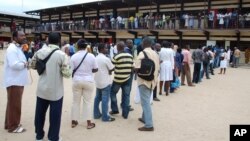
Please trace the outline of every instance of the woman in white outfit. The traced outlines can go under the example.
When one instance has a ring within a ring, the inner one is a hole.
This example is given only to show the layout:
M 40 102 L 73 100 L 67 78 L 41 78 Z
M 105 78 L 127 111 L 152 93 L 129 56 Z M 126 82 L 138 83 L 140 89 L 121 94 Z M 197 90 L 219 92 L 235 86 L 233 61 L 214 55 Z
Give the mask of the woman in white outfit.
M 171 48 L 171 43 L 166 41 L 163 41 L 161 50 L 159 54 L 160 58 L 160 90 L 160 96 L 162 93 L 162 87 L 164 82 L 165 82 L 165 86 L 164 89 L 166 93 L 166 95 L 168 95 L 170 86 L 170 83 L 173 79 L 174 61 L 174 52 Z
M 86 49 L 88 45 L 85 40 L 81 39 L 77 43 L 79 51 L 72 56 L 71 59 L 71 66 L 72 70 L 75 70 L 79 65 L 79 67 L 75 72 L 73 75 L 73 81 L 72 86 L 73 94 L 72 111 L 71 109 L 72 128 L 73 128 L 78 125 L 78 121 L 80 117 L 80 112 L 81 98 L 83 101 L 83 118 L 88 121 L 87 122 L 87 129 L 91 129 L 95 127 L 95 124 L 91 122 L 93 111 L 92 106 L 94 101 L 93 97 L 94 97 L 95 82 L 94 80 L 93 73 L 97 72 L 98 68 L 96 60 L 94 55 L 90 53 L 87 52 Z
M 228 57 L 226 56 L 228 56 L 226 51 L 224 50 L 220 57 L 221 58 L 220 67 L 220 73 L 218 74 L 222 74 L 222 71 L 224 75 L 226 72 L 227 65 L 228 59 Z

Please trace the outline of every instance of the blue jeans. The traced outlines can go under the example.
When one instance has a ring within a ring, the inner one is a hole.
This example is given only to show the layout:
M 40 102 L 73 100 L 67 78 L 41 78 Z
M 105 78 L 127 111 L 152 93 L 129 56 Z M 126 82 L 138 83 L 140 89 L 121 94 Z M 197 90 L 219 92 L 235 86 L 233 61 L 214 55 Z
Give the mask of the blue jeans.
M 140 85 L 139 88 L 141 102 L 142 110 L 143 108 L 142 118 L 145 123 L 145 126 L 143 127 L 149 128 L 153 127 L 152 112 L 150 101 L 151 93 L 152 90 L 147 87 L 144 85 Z
M 108 86 L 102 89 L 98 89 L 97 87 L 96 92 L 96 96 L 94 102 L 94 118 L 97 119 L 101 117 L 102 115 L 102 120 L 105 121 L 109 121 L 110 118 L 108 114 L 108 107 L 110 95 L 111 85 L 108 85 Z M 99 105 L 101 101 L 102 103 L 102 113 L 100 112 Z
M 51 101 L 47 100 L 37 97 L 36 107 L 35 118 L 35 125 L 36 139 L 39 140 L 43 139 L 45 133 L 43 128 L 44 128 L 46 113 L 49 106 L 50 108 L 49 118 L 50 122 L 48 134 L 48 139 L 52 141 L 57 141 L 59 140 L 59 136 L 61 121 L 62 106 L 63 102 L 63 98 L 60 99 L 56 101 Z
M 214 59 L 214 66 L 212 67 L 217 68 L 219 67 L 220 60 L 220 57 L 218 56 L 217 55 Z
M 122 110 L 122 116 L 125 118 L 127 118 L 129 113 L 130 94 L 131 85 L 130 82 L 129 84 L 130 80 L 128 80 L 125 82 L 120 84 L 120 83 L 113 82 L 112 86 L 111 87 L 111 91 L 110 95 L 111 99 L 111 110 L 114 112 L 119 112 L 117 103 L 117 99 L 116 95 L 121 87 L 122 91 L 122 100 L 121 104 Z
M 238 67 L 239 63 L 239 57 L 233 57 L 233 65 L 234 67 Z

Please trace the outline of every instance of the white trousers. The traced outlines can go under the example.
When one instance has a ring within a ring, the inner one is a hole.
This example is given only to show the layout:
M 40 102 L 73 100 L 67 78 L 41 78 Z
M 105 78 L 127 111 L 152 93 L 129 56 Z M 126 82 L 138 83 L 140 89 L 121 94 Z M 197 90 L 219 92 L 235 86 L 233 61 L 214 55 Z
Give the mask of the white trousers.
M 93 117 L 93 106 L 94 98 L 93 100 L 94 95 L 93 91 L 94 93 L 95 84 L 90 82 L 84 81 L 75 81 L 72 86 L 73 96 L 72 108 L 71 113 L 71 119 L 74 120 L 79 120 L 80 118 L 80 111 L 81 99 L 83 99 L 83 109 L 82 107 L 83 113 L 83 119 L 86 120 L 91 120 Z

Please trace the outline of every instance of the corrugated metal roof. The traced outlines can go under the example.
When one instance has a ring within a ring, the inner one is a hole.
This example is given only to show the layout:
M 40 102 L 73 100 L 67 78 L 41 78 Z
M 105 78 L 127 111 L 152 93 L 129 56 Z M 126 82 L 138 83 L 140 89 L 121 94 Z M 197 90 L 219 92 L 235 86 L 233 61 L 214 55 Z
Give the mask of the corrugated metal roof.
M 0 15 L 6 15 L 16 17 L 28 18 L 39 19 L 40 17 L 39 16 L 29 15 L 28 15 L 24 13 L 19 13 L 11 12 L 7 11 L 9 12 L 5 11 L 0 11 Z

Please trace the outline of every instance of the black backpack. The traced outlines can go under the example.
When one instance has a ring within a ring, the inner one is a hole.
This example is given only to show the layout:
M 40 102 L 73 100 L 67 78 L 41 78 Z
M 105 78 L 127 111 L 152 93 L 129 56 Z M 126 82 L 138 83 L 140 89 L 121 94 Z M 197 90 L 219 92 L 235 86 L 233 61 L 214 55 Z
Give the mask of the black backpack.
M 36 69 L 39 75 L 43 74 L 43 73 L 46 68 L 46 64 L 49 59 L 53 53 L 57 50 L 58 50 L 60 49 L 55 49 L 44 59 L 43 60 L 38 58 L 36 62 Z
M 145 80 L 150 81 L 154 80 L 155 64 L 153 61 L 154 60 L 149 59 L 146 53 L 145 52 L 144 50 L 143 53 L 145 57 L 145 59 L 144 57 L 141 61 L 141 67 L 138 71 L 138 77 L 139 77 Z

